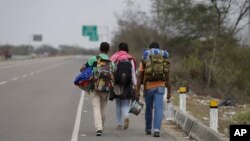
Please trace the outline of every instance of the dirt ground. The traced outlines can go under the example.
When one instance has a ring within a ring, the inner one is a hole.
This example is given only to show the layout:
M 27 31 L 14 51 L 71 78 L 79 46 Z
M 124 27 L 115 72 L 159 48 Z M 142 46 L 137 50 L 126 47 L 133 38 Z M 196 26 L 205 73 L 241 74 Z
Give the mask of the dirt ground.
M 229 136 L 229 128 L 230 124 L 250 124 L 250 120 L 248 120 L 250 118 L 248 114 L 243 116 L 244 119 L 242 119 L 242 116 L 237 116 L 245 112 L 249 113 L 250 105 L 248 104 L 241 105 L 236 103 L 236 105 L 234 106 L 222 106 L 218 108 L 219 116 L 218 131 L 223 134 L 227 137 Z M 209 106 L 210 100 L 214 99 L 214 98 L 207 96 L 208 97 L 203 96 L 199 96 L 193 93 L 189 92 L 188 94 L 187 92 L 187 100 L 186 98 L 187 106 L 187 112 L 191 114 L 202 122 L 206 125 L 209 126 L 209 118 L 210 108 Z M 175 106 L 179 106 L 179 92 L 178 94 L 177 92 L 173 94 L 172 99 Z M 220 98 L 216 100 L 220 101 Z M 249 117 L 244 117 L 244 116 L 248 116 Z M 249 121 L 244 120 L 246 119 Z

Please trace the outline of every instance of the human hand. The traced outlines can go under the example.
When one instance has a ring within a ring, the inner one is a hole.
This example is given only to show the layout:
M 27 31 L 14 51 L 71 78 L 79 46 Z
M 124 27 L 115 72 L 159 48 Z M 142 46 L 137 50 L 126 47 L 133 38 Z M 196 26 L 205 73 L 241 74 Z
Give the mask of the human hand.
M 136 91 L 136 100 L 139 101 L 140 97 L 140 92 L 138 91 Z
M 83 65 L 80 69 L 80 72 L 82 72 L 85 68 Z
M 171 94 L 168 94 L 166 98 L 167 103 L 169 103 L 171 100 Z
M 166 102 L 169 103 L 170 103 L 171 100 L 169 99 L 168 98 Z

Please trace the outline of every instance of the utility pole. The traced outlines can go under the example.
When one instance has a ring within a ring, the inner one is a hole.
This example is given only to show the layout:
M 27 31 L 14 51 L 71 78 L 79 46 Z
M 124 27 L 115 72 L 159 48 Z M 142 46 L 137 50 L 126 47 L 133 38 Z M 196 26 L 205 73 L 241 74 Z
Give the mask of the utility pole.
M 157 0 L 156 3 L 156 12 L 157 16 L 156 23 L 158 24 L 155 25 L 154 34 L 154 40 L 156 40 L 158 29 L 159 31 L 160 17 L 160 0 Z

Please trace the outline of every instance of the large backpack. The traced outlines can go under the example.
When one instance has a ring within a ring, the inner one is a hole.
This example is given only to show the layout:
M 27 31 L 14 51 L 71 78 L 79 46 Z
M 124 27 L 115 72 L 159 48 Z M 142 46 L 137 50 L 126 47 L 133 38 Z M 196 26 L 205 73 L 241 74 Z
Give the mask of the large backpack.
M 97 63 L 96 68 L 95 79 L 96 83 L 95 84 L 95 90 L 102 92 L 110 92 L 110 91 L 113 87 L 113 71 L 111 61 L 109 60 L 104 59 L 99 56 L 95 57 L 97 58 Z
M 93 82 L 93 68 L 91 67 L 87 67 L 82 71 L 75 77 L 74 84 L 83 90 L 89 93 L 91 89 L 92 90 L 94 88 L 93 85 L 94 87 Z
M 116 64 L 116 69 L 114 74 L 115 78 L 115 84 L 122 85 L 128 85 L 132 83 L 132 68 L 131 59 L 128 59 L 124 60 L 119 60 Z
M 142 60 L 142 62 L 144 66 L 144 80 L 147 81 L 165 81 L 166 79 L 166 73 L 168 73 L 170 68 L 170 63 L 164 56 L 164 52 L 165 51 L 158 49 L 158 51 L 153 51 L 155 50 L 151 49 L 149 51 L 149 58 L 147 59 Z

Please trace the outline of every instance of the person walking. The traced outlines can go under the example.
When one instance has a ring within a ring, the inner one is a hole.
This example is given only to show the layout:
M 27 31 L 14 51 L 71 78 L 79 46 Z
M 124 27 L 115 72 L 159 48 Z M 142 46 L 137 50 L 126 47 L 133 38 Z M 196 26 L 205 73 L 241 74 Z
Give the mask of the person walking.
M 110 69 L 113 69 L 112 63 L 110 66 L 111 61 L 109 59 L 108 53 L 110 48 L 109 44 L 106 42 L 102 42 L 100 45 L 100 54 L 97 56 L 93 56 L 88 59 L 86 63 L 80 70 L 81 71 L 88 67 L 92 67 L 94 71 L 94 78 L 95 80 L 93 81 L 95 85 L 93 90 L 90 91 L 90 95 L 92 98 L 93 111 L 94 115 L 94 120 L 96 132 L 96 136 L 101 136 L 103 132 L 106 115 L 107 99 L 109 91 L 110 90 L 112 86 L 110 85 L 112 78 L 109 78 L 107 81 L 100 78 L 100 73 L 102 73 L 101 69 L 103 68 L 107 69 L 108 68 L 109 69 L 102 72 L 108 72 L 107 76 L 112 77 L 111 75 L 113 74 L 112 70 Z M 103 64 L 107 65 L 105 66 L 99 66 Z
M 135 94 L 135 89 L 137 84 L 136 77 L 136 65 L 135 60 L 129 53 L 129 49 L 127 44 L 122 42 L 119 45 L 119 51 L 118 51 L 111 56 L 110 59 L 115 64 L 114 79 L 114 92 L 116 95 L 115 104 L 116 102 L 116 113 L 117 125 L 116 129 L 119 130 L 123 129 L 126 130 L 129 126 L 129 110 L 131 99 L 134 99 L 136 95 Z
M 140 96 L 140 88 L 143 83 L 144 87 L 144 91 L 143 95 L 145 100 L 146 105 L 145 116 L 145 121 L 146 125 L 145 129 L 146 135 L 151 135 L 152 130 L 154 132 L 153 136 L 156 137 L 160 137 L 160 132 L 163 116 L 164 99 L 165 87 L 167 87 L 167 98 L 166 96 L 168 103 L 171 96 L 170 70 L 169 72 L 170 63 L 166 60 L 169 56 L 167 51 L 163 50 L 161 50 L 159 44 L 156 42 L 152 42 L 149 47 L 149 49 L 146 49 L 143 53 L 139 68 L 139 75 L 137 81 L 137 94 L 139 98 Z M 152 126 L 153 123 L 153 128 Z

